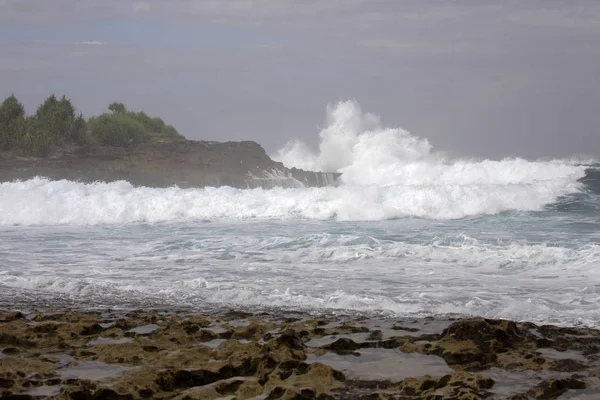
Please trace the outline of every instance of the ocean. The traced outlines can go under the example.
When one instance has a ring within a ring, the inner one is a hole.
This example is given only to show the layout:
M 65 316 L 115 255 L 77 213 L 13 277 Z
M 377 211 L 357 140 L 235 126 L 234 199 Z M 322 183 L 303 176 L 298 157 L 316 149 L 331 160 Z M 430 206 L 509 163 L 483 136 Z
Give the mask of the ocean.
M 320 147 L 315 151 L 299 142 L 292 142 L 272 156 L 287 166 L 342 173 L 334 186 L 309 189 L 295 180 L 270 189 L 199 188 L 195 189 L 134 187 L 129 182 L 85 183 L 38 178 L 0 184 L 0 307 L 49 306 L 132 308 L 191 308 L 199 311 L 232 308 L 243 310 L 297 310 L 318 313 L 346 313 L 398 317 L 472 315 L 566 325 L 600 326 L 600 169 L 593 159 L 528 160 L 516 158 L 496 160 L 451 159 L 434 150 L 428 141 L 398 128 L 385 128 L 378 117 L 363 112 L 356 102 L 348 101 L 329 107 L 326 127 L 320 133 Z

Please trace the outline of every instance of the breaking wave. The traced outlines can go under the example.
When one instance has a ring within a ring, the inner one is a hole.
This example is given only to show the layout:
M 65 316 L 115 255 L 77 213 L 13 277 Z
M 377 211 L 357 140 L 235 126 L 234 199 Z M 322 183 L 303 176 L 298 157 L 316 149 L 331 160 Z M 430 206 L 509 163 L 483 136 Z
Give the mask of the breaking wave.
M 327 127 L 320 132 L 320 142 L 318 151 L 314 151 L 300 141 L 291 141 L 272 157 L 288 166 L 310 170 L 342 173 L 341 180 L 345 185 L 363 185 L 424 187 L 453 189 L 459 187 L 474 186 L 541 185 L 547 182 L 567 186 L 585 176 L 585 164 L 574 160 L 530 161 L 518 158 L 496 161 L 448 160 L 443 155 L 432 151 L 432 146 L 427 139 L 417 137 L 402 129 L 384 127 L 377 115 L 363 112 L 356 101 L 346 101 L 327 108 Z
M 297 141 L 288 144 L 273 157 L 289 167 L 341 173 L 338 187 L 306 188 L 299 182 L 278 175 L 255 178 L 268 179 L 274 185 L 285 179 L 288 188 L 239 190 L 228 187 L 192 189 L 134 187 L 126 182 L 84 184 L 70 181 L 54 181 L 38 178 L 22 182 L 0 183 L 0 225 L 93 224 L 115 224 L 135 222 L 153 222 L 186 219 L 246 219 L 383 220 L 410 216 L 435 219 L 455 219 L 482 214 L 494 214 L 509 210 L 522 211 L 539 211 L 565 196 L 585 192 L 587 185 L 597 185 L 598 177 L 592 174 L 589 182 L 584 183 L 589 165 L 573 160 L 529 161 L 517 158 L 500 160 L 450 160 L 433 150 L 427 139 L 417 137 L 402 129 L 384 127 L 377 116 L 362 111 L 356 102 L 348 101 L 328 107 L 327 127 L 321 131 L 318 152 Z
M 343 186 L 335 187 L 286 189 L 282 188 L 241 190 L 228 187 L 195 189 L 134 187 L 127 182 L 99 183 L 87 184 L 69 181 L 50 181 L 41 177 L 23 182 L 0 183 L 0 225 L 115 224 L 138 222 L 153 222 L 188 219 L 212 219 L 216 218 L 235 219 L 308 219 L 323 220 L 334 219 L 342 221 L 359 220 L 382 220 L 411 216 L 439 219 L 454 219 L 472 215 L 497 213 L 507 210 L 538 211 L 558 197 L 579 190 L 581 184 L 575 180 L 564 178 L 548 179 L 543 181 L 497 185 L 490 184 L 448 185 Z

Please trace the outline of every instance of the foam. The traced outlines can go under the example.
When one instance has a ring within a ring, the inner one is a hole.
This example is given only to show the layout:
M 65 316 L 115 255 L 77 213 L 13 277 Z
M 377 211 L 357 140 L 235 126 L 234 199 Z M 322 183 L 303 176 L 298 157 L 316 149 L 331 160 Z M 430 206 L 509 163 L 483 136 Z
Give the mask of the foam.
M 351 186 L 287 189 L 282 188 L 241 190 L 228 187 L 193 189 L 168 188 L 162 189 L 135 187 L 126 182 L 100 183 L 87 184 L 69 181 L 53 181 L 37 178 L 23 182 L 0 183 L 0 225 L 46 225 L 65 224 L 84 225 L 171 221 L 194 219 L 298 219 L 324 220 L 333 219 L 341 221 L 358 220 L 383 220 L 411 216 L 438 219 L 452 219 L 481 214 L 493 214 L 508 210 L 537 211 L 564 195 L 579 191 L 582 185 L 574 179 L 560 177 L 532 182 L 501 184 L 434 184 L 379 186 Z
M 584 170 L 580 160 L 572 159 L 567 160 L 529 161 L 517 158 L 498 161 L 488 160 L 448 160 L 440 153 L 433 152 L 429 140 L 412 135 L 404 129 L 384 127 L 379 117 L 362 111 L 359 104 L 354 101 L 346 101 L 327 107 L 327 126 L 320 133 L 320 143 L 317 153 L 297 140 L 289 143 L 272 156 L 275 160 L 283 162 L 286 166 L 321 171 L 342 173 L 341 182 L 350 185 L 395 185 L 408 186 L 431 185 L 489 185 L 534 184 L 546 181 L 563 180 L 567 182 L 584 177 Z
M 57 244 L 48 243 L 46 250 L 20 257 L 27 267 L 9 261 L 0 277 L 0 287 L 23 290 L 40 295 L 44 293 L 74 300 L 108 305 L 153 304 L 199 307 L 208 304 L 224 307 L 278 308 L 326 311 L 336 310 L 384 313 L 400 316 L 418 316 L 457 313 L 565 324 L 596 324 L 600 317 L 596 304 L 600 295 L 593 282 L 600 280 L 600 246 L 596 244 L 580 244 L 572 247 L 480 241 L 464 235 L 434 239 L 422 244 L 343 234 L 313 233 L 295 237 L 267 236 L 260 232 L 253 236 L 230 231 L 237 224 L 225 224 L 203 238 L 183 240 L 181 235 L 162 230 L 156 233 L 163 239 L 149 243 L 132 232 L 136 244 L 117 245 L 124 239 L 106 237 L 95 249 L 114 248 L 109 258 L 99 258 L 94 254 L 75 254 L 67 250 L 52 250 Z M 61 260 L 71 260 L 66 268 L 61 265 Z M 25 243 L 19 251 L 23 255 Z

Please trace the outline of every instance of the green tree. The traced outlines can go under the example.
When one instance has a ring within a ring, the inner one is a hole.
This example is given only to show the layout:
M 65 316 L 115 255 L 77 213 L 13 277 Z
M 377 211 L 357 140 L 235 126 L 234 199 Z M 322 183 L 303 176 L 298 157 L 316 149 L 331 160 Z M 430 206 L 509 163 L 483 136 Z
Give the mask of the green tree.
M 174 127 L 170 125 L 166 125 L 161 118 L 154 118 L 149 116 L 144 112 L 130 112 L 127 114 L 139 122 L 143 124 L 146 131 L 156 137 L 179 138 L 184 138 L 177 131 Z
M 113 102 L 108 107 L 109 110 L 114 113 L 119 114 L 124 114 L 128 111 L 123 103 Z
M 87 123 L 85 119 L 81 113 L 73 120 L 72 134 L 71 139 L 73 143 L 82 146 L 90 144 L 90 139 L 87 133 Z
M 90 135 L 97 140 L 99 144 L 108 146 L 125 147 L 131 147 L 147 140 L 148 136 L 144 127 L 141 123 L 133 119 L 129 115 L 116 113 L 114 114 L 103 114 L 98 117 L 90 118 L 88 125 Z
M 59 101 L 55 95 L 50 95 L 38 109 L 35 115 L 40 126 L 47 135 L 53 146 L 61 146 L 71 141 L 73 136 L 73 132 L 75 117 L 75 109 L 71 102 L 66 96 L 62 96 Z
M 0 107 L 0 150 L 10 150 L 18 145 L 25 131 L 25 110 L 23 106 L 13 94 L 4 100 Z
M 24 155 L 43 157 L 49 156 L 55 148 L 55 144 L 36 116 L 30 116 L 25 119 L 25 132 L 19 144 L 19 148 Z

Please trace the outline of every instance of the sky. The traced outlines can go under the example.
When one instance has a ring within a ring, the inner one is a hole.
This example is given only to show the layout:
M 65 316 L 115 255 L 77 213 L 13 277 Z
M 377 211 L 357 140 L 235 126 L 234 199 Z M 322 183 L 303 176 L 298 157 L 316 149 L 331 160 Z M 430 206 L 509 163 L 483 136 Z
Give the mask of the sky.
M 487 158 L 519 157 L 542 158 L 600 155 L 600 0 L 170 0 L 0 0 L 0 97 L 16 94 L 31 114 L 49 94 L 66 94 L 86 116 L 101 114 L 112 101 L 124 102 L 128 108 L 161 117 L 191 140 L 256 140 L 271 153 L 296 137 L 315 147 L 324 124 L 326 105 L 353 98 L 360 103 L 363 110 L 380 115 L 384 125 L 403 128 L 430 141 L 434 149 L 459 156 Z

